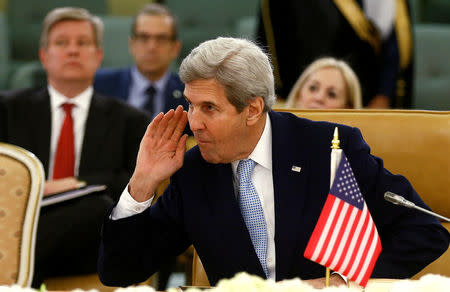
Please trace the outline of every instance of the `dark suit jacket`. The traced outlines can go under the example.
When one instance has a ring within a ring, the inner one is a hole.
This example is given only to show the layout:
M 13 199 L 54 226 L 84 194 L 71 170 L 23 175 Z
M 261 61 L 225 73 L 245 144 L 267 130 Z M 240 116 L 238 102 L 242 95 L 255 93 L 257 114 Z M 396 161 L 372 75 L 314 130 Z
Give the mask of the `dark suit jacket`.
M 123 190 L 133 172 L 140 141 L 148 123 L 148 118 L 144 113 L 127 105 L 121 101 L 94 93 L 92 98 L 86 123 L 79 168 L 79 179 L 84 180 L 89 184 L 107 184 L 107 193 L 96 194 L 46 207 L 41 210 L 37 236 L 34 287 L 38 287 L 43 278 L 54 276 L 96 272 L 96 260 L 98 256 L 99 232 L 104 214 Z M 49 92 L 45 89 L 31 89 L 9 92 L 0 103 L 0 141 L 20 146 L 34 153 L 42 162 L 47 173 L 49 165 L 51 126 L 51 112 Z
M 154 272 L 167 255 L 181 252 L 191 244 L 196 248 L 203 263 L 211 284 L 215 285 L 219 279 L 232 276 L 241 271 L 265 277 L 239 209 L 233 186 L 231 164 L 211 164 L 204 161 L 196 146 L 186 154 L 183 167 L 171 177 L 171 182 L 164 194 L 154 205 L 140 214 L 114 221 L 105 218 L 99 262 L 100 279 L 107 285 L 127 285 L 142 281 Z M 324 277 L 325 268 L 303 257 L 304 250 L 315 226 L 329 191 L 330 175 L 330 146 L 335 124 L 319 122 L 298 118 L 291 114 L 270 112 L 272 127 L 272 155 L 275 221 L 276 280 L 298 277 L 304 279 Z M 418 205 L 426 207 L 405 177 L 392 174 L 383 168 L 382 160 L 371 155 L 358 129 L 339 125 L 341 147 L 347 156 L 380 235 L 383 248 L 372 277 L 401 278 L 410 277 L 445 251 L 448 246 L 449 234 L 435 218 L 412 210 L 392 205 L 383 199 L 384 192 L 388 190 L 401 194 Z M 293 165 L 302 167 L 300 172 L 291 171 Z
M 86 123 L 79 168 L 79 178 L 91 184 L 107 184 L 113 198 L 117 198 L 127 183 L 134 169 L 139 144 L 149 121 L 145 114 L 117 100 L 94 93 L 91 103 Z M 4 132 L 0 137 L 5 142 L 20 146 L 34 153 L 42 162 L 47 173 L 49 166 L 51 124 L 50 99 L 47 89 L 27 89 L 14 92 L 9 92 L 4 101 L 6 109 Z
M 124 101 L 128 100 L 130 86 L 132 81 L 131 68 L 126 68 L 124 69 L 101 69 L 97 71 L 94 83 L 94 89 L 98 92 L 110 96 L 117 97 Z M 177 74 L 171 73 L 164 92 L 165 102 L 163 111 L 166 112 L 171 109 L 175 109 L 178 105 L 182 105 L 188 111 L 188 105 L 183 96 L 184 86 Z

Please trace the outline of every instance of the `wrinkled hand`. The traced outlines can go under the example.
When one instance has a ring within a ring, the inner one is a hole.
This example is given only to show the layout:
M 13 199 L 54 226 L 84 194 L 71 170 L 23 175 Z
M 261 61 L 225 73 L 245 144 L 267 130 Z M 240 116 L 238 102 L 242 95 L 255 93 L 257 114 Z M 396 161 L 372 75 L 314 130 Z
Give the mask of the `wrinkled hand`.
M 130 194 L 136 201 L 141 202 L 149 199 L 152 197 L 160 183 L 167 179 L 180 168 L 183 164 L 187 135 L 182 135 L 187 121 L 187 115 L 182 106 L 178 106 L 176 110 L 170 110 L 165 114 L 161 113 L 157 115 L 149 125 L 141 142 L 137 158 L 136 167 L 129 184 L 129 190 Z
M 64 178 L 46 181 L 44 185 L 44 197 L 47 196 L 62 192 L 68 191 L 69 190 L 78 188 L 86 185 L 86 183 L 78 180 L 74 177 L 68 177 Z

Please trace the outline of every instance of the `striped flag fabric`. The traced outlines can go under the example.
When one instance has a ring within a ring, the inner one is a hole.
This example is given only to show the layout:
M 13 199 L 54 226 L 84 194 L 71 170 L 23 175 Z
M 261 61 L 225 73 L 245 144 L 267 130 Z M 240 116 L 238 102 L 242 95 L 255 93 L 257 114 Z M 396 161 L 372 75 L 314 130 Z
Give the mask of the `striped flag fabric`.
M 360 191 L 349 162 L 341 150 L 339 150 L 342 156 L 338 165 L 330 191 L 317 223 L 303 255 L 309 259 L 342 274 L 359 285 L 365 287 L 372 273 L 375 264 L 382 249 L 380 239 L 375 225 Z

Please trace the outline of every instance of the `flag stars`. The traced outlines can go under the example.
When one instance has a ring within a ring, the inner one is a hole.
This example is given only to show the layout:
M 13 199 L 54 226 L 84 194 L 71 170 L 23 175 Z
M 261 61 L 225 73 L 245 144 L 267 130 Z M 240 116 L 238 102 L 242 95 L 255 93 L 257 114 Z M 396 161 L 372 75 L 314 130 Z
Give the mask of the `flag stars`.
M 356 180 L 353 172 L 348 162 L 344 155 L 343 160 L 336 172 L 336 177 L 335 184 L 331 187 L 334 189 L 332 194 L 340 198 L 350 204 L 361 209 L 364 201 L 362 197 Z

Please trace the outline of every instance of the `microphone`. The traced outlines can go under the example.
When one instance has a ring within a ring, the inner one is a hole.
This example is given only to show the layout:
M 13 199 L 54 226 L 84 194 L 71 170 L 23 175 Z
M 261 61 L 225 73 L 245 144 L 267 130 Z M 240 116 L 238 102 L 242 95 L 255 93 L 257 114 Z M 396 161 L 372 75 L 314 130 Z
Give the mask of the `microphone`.
M 407 200 L 403 197 L 394 193 L 387 191 L 384 195 L 385 200 L 386 200 L 394 204 L 403 206 L 409 208 L 413 208 L 439 218 L 445 221 L 450 222 L 450 219 L 418 206 L 417 206 L 412 202 Z

